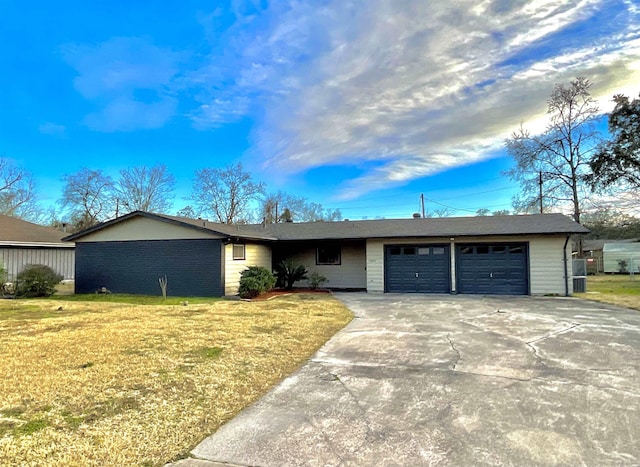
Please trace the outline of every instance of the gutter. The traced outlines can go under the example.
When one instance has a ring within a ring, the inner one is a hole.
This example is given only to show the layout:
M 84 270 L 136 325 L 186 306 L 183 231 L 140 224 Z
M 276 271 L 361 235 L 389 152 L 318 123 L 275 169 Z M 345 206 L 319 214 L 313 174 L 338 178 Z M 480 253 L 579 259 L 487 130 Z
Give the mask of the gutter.
M 12 241 L 0 241 L 0 247 L 19 248 L 75 248 L 75 243 L 71 243 L 41 242 L 34 242 Z
M 563 251 L 564 270 L 565 286 L 565 296 L 568 297 L 569 295 L 569 288 L 568 265 L 567 250 L 566 250 L 568 243 L 570 239 L 570 236 L 567 236 L 564 244 Z

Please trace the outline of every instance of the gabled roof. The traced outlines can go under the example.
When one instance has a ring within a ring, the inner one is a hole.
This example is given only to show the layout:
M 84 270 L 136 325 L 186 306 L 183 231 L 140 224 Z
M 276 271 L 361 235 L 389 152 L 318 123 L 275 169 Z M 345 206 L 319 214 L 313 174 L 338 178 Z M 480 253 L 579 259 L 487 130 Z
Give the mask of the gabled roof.
M 141 216 L 186 227 L 215 233 L 234 238 L 253 240 L 275 241 L 280 240 L 291 241 L 383 238 L 455 237 L 474 236 L 574 234 L 587 233 L 587 229 L 562 214 L 544 214 L 509 216 L 481 216 L 469 217 L 401 219 L 326 222 L 237 225 L 222 224 L 199 219 L 193 219 L 135 211 L 119 218 L 106 222 L 65 238 L 64 241 L 73 241 L 94 232 L 125 221 L 134 217 Z
M 138 211 L 134 211 L 127 214 L 111 220 L 101 223 L 89 228 L 63 238 L 63 241 L 74 241 L 95 232 L 103 230 L 136 217 L 142 217 L 209 233 L 213 233 L 224 236 L 256 240 L 278 240 L 268 236 L 265 232 L 261 232 L 253 226 L 223 224 L 200 219 L 193 219 L 182 217 Z
M 0 244 L 17 245 L 40 244 L 61 244 L 63 238 L 66 234 L 55 229 L 29 222 L 9 216 L 0 214 Z

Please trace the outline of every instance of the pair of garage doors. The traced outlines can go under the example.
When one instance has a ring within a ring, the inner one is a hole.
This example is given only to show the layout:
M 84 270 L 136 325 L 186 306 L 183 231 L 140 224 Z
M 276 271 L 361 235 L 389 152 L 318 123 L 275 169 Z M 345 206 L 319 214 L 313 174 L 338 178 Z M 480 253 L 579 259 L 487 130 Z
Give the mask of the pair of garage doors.
M 527 245 L 523 243 L 503 243 L 499 244 L 460 244 L 455 246 L 456 287 L 457 293 L 472 294 L 500 294 L 521 295 L 528 294 L 528 262 Z M 451 293 L 451 254 L 450 245 L 443 245 L 401 245 L 387 246 L 385 250 L 385 288 L 386 292 L 413 293 Z

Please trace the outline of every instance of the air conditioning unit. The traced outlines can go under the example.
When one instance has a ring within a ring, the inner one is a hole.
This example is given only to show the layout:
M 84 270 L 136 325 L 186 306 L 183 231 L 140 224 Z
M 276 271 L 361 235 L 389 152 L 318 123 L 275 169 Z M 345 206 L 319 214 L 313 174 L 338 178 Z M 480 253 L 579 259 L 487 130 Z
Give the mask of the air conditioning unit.
M 586 286 L 587 278 L 585 277 L 573 277 L 573 292 L 576 293 L 582 293 L 586 292 Z

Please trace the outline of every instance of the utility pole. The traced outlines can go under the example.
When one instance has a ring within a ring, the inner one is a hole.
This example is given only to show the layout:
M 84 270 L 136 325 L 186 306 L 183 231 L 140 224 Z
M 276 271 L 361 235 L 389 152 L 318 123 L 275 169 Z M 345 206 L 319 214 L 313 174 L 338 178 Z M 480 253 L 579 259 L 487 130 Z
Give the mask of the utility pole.
M 422 218 L 425 218 L 425 208 L 424 195 L 422 192 L 420 196 L 421 198 L 421 202 Z
M 543 180 L 542 173 L 543 172 L 539 171 L 539 200 L 540 214 L 543 214 Z

